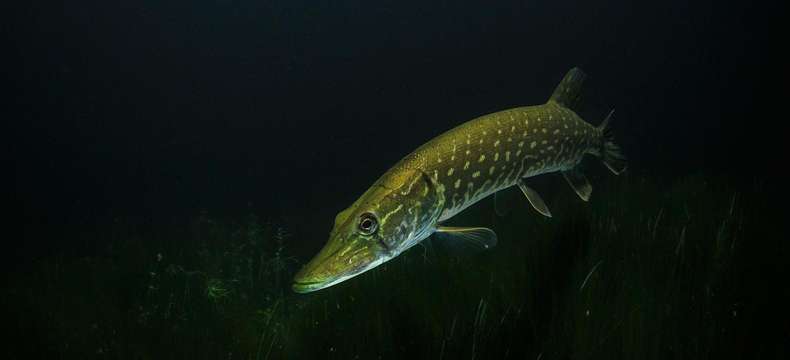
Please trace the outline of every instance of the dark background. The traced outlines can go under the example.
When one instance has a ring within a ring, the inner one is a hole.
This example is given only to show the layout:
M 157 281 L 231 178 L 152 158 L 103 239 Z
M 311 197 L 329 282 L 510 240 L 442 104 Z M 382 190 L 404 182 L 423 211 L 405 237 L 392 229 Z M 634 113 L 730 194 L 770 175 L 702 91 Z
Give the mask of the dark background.
M 130 216 L 154 223 L 197 215 L 201 210 L 228 215 L 256 212 L 263 217 L 284 219 L 313 250 L 323 243 L 335 213 L 345 207 L 394 162 L 430 138 L 473 117 L 510 107 L 543 103 L 568 68 L 580 66 L 589 74 L 582 116 L 596 125 L 611 107 L 617 108 L 614 128 L 630 160 L 631 173 L 665 179 L 698 173 L 724 177 L 741 186 L 774 177 L 786 115 L 775 110 L 784 92 L 774 90 L 787 81 L 786 68 L 778 58 L 777 21 L 782 13 L 777 2 L 665 1 L 499 1 L 495 2 L 413 1 L 148 1 L 27 2 L 4 10 L 12 19 L 3 23 L 7 106 L 3 106 L 3 169 L 11 215 L 5 216 L 15 234 L 5 253 L 13 265 L 52 252 L 91 253 L 101 244 L 76 241 L 71 235 Z

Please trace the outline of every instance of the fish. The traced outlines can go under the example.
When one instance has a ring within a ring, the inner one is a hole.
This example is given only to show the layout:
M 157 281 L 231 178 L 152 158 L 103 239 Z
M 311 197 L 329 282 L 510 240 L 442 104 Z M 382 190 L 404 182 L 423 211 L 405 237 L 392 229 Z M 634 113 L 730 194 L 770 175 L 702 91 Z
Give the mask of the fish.
M 403 158 L 382 175 L 351 205 L 337 214 L 327 243 L 294 277 L 292 288 L 296 293 L 309 293 L 343 282 L 387 262 L 432 235 L 450 242 L 464 242 L 486 250 L 497 244 L 497 234 L 487 227 L 459 227 L 443 226 L 444 222 L 475 203 L 506 188 L 517 186 L 538 213 L 548 217 L 553 216 L 545 202 L 537 192 L 525 183 L 526 178 L 559 171 L 582 201 L 588 201 L 593 188 L 579 167 L 580 162 L 588 154 L 599 158 L 612 173 L 618 175 L 626 170 L 627 162 L 620 148 L 615 142 L 609 126 L 613 111 L 597 127 L 587 123 L 575 111 L 581 98 L 581 88 L 586 75 L 580 68 L 572 68 L 562 79 L 547 102 L 540 105 L 516 107 L 477 117 L 437 136 Z

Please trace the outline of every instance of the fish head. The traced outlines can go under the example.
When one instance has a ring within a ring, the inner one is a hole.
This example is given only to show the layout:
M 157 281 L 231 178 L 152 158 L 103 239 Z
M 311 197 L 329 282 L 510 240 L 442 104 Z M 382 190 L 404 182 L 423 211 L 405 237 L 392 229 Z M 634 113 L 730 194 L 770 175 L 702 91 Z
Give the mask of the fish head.
M 431 234 L 435 228 L 443 202 L 442 192 L 434 180 L 422 171 L 405 169 L 381 178 L 352 205 L 337 215 L 328 241 L 319 253 L 298 272 L 294 278 L 293 291 L 300 293 L 305 293 L 323 289 L 351 278 L 375 267 L 393 258 Z

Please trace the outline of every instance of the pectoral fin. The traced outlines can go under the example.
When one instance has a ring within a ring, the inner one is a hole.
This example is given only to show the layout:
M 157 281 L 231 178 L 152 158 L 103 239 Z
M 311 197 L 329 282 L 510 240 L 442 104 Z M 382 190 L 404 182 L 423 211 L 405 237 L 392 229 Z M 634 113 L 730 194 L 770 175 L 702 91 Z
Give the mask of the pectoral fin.
M 461 249 L 477 251 L 485 250 L 494 247 L 497 242 L 497 237 L 494 231 L 490 229 L 482 227 L 453 227 L 439 226 L 434 234 L 436 238 L 441 239 L 444 245 L 450 248 L 457 249 Z
M 590 195 L 592 191 L 592 187 L 589 182 L 585 176 L 580 170 L 576 169 L 570 169 L 572 170 L 563 171 L 562 174 L 566 180 L 569 184 L 583 201 L 589 201 Z
M 525 184 L 523 179 L 519 179 L 517 183 L 519 187 L 531 204 L 537 211 L 545 216 L 550 217 L 552 216 L 548 208 L 543 200 L 536 191 L 529 187 Z

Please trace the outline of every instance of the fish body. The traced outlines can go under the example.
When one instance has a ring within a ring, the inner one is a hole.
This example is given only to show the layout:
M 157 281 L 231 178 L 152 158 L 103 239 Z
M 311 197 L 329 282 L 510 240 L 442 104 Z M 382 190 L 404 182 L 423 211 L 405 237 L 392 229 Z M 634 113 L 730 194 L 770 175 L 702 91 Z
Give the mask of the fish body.
M 445 133 L 427 143 L 403 160 L 400 167 L 422 169 L 431 175 L 435 182 L 444 188 L 445 202 L 439 221 L 446 220 L 482 199 L 500 190 L 516 185 L 520 179 L 551 172 L 569 170 L 575 167 L 584 155 L 600 147 L 601 131 L 585 122 L 573 111 L 553 102 L 542 105 L 514 108 L 479 117 Z
M 586 153 L 598 156 L 615 175 L 625 170 L 625 160 L 606 129 L 609 117 L 599 126 L 593 126 L 586 122 L 572 109 L 579 96 L 580 88 L 585 76 L 581 70 L 573 68 L 562 80 L 548 102 L 541 105 L 513 108 L 478 117 L 449 130 L 424 144 L 402 159 L 383 175 L 351 206 L 338 214 L 328 244 L 295 276 L 294 291 L 309 292 L 324 288 L 348 279 L 391 259 L 434 233 L 445 235 L 452 241 L 472 241 L 484 247 L 494 246 L 497 237 L 491 229 L 477 227 L 461 228 L 443 227 L 441 223 L 491 194 L 515 185 L 519 187 L 536 210 L 545 216 L 552 216 L 541 197 L 524 183 L 525 178 L 560 171 L 571 186 L 583 200 L 588 201 L 592 187 L 577 167 Z

